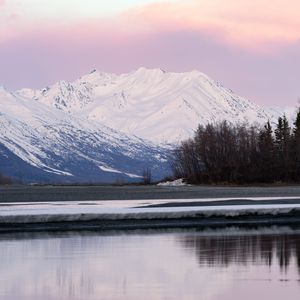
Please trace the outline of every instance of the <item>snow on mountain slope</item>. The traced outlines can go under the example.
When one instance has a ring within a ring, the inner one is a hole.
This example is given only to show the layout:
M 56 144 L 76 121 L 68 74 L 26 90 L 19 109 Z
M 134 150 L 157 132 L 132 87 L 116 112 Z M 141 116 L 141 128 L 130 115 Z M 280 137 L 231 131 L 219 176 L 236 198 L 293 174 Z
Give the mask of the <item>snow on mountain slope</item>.
M 150 140 L 156 143 L 176 143 L 191 136 L 198 125 L 225 120 L 233 122 L 256 122 L 261 123 L 278 117 L 278 112 L 274 110 L 266 110 L 227 89 L 204 74 L 197 71 L 182 73 L 174 73 L 166 72 L 160 69 L 150 69 L 141 68 L 136 71 L 126 74 L 118 75 L 99 72 L 95 70 L 72 83 L 61 81 L 40 91 L 26 90 L 21 90 L 16 93 L 22 96 L 80 117 L 100 123 L 112 128 Z
M 117 180 L 132 181 L 140 180 L 144 169 L 150 168 L 155 180 L 170 174 L 168 159 L 171 147 L 161 145 L 165 143 L 177 143 L 191 136 L 198 125 L 225 120 L 232 122 L 254 122 L 263 123 L 269 119 L 273 121 L 285 111 L 289 120 L 295 110 L 291 108 L 285 110 L 278 108 L 264 109 L 246 99 L 238 96 L 204 74 L 197 71 L 182 73 L 169 73 L 159 69 L 141 69 L 127 74 L 118 75 L 99 72 L 95 70 L 72 83 L 60 81 L 41 90 L 23 89 L 12 93 L 0 86 L 0 171 L 14 178 L 27 181 L 112 182 Z
M 28 181 L 48 181 L 89 182 L 113 182 L 117 180 L 132 181 L 140 180 L 143 170 L 149 167 L 152 171 L 155 180 L 169 174 L 167 158 L 168 149 L 157 146 L 133 136 L 128 136 L 107 127 L 97 122 L 71 114 L 63 110 L 57 109 L 33 99 L 34 93 L 29 90 L 24 90 L 20 93 L 11 93 L 0 87 L 0 171 L 16 179 Z M 81 103 L 83 103 L 82 95 L 80 95 Z

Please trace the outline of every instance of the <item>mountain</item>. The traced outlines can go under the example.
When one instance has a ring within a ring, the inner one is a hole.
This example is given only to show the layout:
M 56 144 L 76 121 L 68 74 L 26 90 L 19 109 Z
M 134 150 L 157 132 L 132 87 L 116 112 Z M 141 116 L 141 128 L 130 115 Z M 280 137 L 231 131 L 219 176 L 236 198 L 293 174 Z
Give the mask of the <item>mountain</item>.
M 155 143 L 176 143 L 191 136 L 199 124 L 204 124 L 226 120 L 233 122 L 255 122 L 262 123 L 269 119 L 274 120 L 283 111 L 274 109 L 265 109 L 238 95 L 202 73 L 195 71 L 183 73 L 176 73 L 166 72 L 160 69 L 149 69 L 141 68 L 136 71 L 126 74 L 118 75 L 99 72 L 95 70 L 72 83 L 62 81 L 41 90 L 34 90 L 24 89 L 17 92 L 21 96 L 32 99 L 35 101 L 79 117 L 94 121 L 131 135 L 150 140 Z
M 157 146 L 147 141 L 111 129 L 100 123 L 73 115 L 65 111 L 51 107 L 33 99 L 24 97 L 19 93 L 11 93 L 0 87 L 0 172 L 18 181 L 29 182 L 92 182 L 140 181 L 143 171 L 148 168 L 152 170 L 153 178 L 160 179 L 170 173 L 168 159 L 169 148 Z
M 119 75 L 100 72 L 95 70 L 73 82 L 60 81 L 41 90 L 25 89 L 11 92 L 0 86 L 0 172 L 17 180 L 31 182 L 95 182 L 140 181 L 144 170 L 151 169 L 154 179 L 160 179 L 170 174 L 169 156 L 173 147 L 184 139 L 191 137 L 198 125 L 225 120 L 232 122 L 253 122 L 264 123 L 267 119 L 274 120 L 283 112 L 282 108 L 265 109 L 236 94 L 204 74 L 197 71 L 182 73 L 173 73 L 158 69 L 150 69 L 141 68 L 134 72 Z

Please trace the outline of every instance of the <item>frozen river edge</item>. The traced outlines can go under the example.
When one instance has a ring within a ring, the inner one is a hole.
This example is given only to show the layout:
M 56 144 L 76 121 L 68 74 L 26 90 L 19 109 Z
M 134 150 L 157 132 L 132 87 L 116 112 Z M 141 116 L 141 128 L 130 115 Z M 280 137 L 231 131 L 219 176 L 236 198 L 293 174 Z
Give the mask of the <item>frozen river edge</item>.
M 300 225 L 300 197 L 255 197 L 253 198 L 241 198 L 179 199 L 133 200 L 111 201 L 88 201 L 82 202 L 78 201 L 70 202 L 41 202 L 3 203 L 0 207 L 0 232 L 27 231 L 59 231 L 82 230 L 112 230 L 176 228 L 201 227 L 209 226 L 248 225 L 254 226 L 259 225 Z

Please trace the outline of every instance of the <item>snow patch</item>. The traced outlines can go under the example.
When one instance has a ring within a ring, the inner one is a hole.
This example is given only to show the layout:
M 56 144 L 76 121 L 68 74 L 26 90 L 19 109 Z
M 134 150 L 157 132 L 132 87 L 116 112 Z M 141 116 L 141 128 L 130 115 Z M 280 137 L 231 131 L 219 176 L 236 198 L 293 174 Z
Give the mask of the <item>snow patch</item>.
M 118 170 L 108 167 L 104 166 L 99 166 L 100 169 L 105 172 L 115 173 L 122 174 L 122 172 Z
M 71 176 L 72 176 L 74 175 L 68 172 L 59 170 L 54 168 L 46 167 L 44 170 L 44 171 L 58 175 Z
M 157 186 L 168 187 L 174 187 L 185 186 L 188 184 L 184 182 L 183 179 L 176 179 L 178 180 L 171 181 L 161 182 L 157 184 Z
M 104 166 L 99 166 L 99 167 L 102 171 L 107 172 L 121 174 L 125 175 L 131 178 L 141 178 L 143 177 L 135 174 L 124 172 L 121 171 L 110 167 Z

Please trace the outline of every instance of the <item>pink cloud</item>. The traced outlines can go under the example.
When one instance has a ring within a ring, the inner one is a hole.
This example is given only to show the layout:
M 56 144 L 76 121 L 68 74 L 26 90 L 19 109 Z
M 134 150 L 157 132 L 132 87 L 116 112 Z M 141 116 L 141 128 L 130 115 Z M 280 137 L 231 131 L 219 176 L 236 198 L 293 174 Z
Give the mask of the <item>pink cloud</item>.
M 138 30 L 158 31 L 163 30 L 185 30 L 206 31 L 216 38 L 225 42 L 249 49 L 261 51 L 267 49 L 275 44 L 284 44 L 293 43 L 300 39 L 300 2 L 297 0 L 290 0 L 288 4 L 284 1 L 262 0 L 254 0 L 250 1 L 246 0 L 184 0 L 173 3 L 161 2 L 138 7 L 127 12 L 122 15 L 131 30 L 134 28 L 139 28 Z
M 118 31 L 118 38 L 134 35 L 187 30 L 205 32 L 220 42 L 254 51 L 271 53 L 279 45 L 293 44 L 300 39 L 300 0 L 289 0 L 288 6 L 285 1 L 277 0 L 208 0 L 180 0 L 175 2 L 158 1 L 151 4 L 138 6 L 120 14 L 119 16 L 108 19 L 83 20 L 77 23 L 68 19 L 64 22 L 57 22 L 53 19 L 37 23 L 30 21 L 23 23 L 22 18 L 11 27 L 0 30 L 0 40 L 10 39 L 34 31 L 38 28 L 42 30 L 66 31 L 68 29 L 72 31 L 76 28 L 86 28 L 85 34 L 91 35 L 96 31 L 104 29 L 113 33 Z
M 298 1 L 290 0 L 294 8 L 285 8 L 281 5 L 282 1 L 274 1 L 272 6 L 270 0 L 227 0 L 225 5 L 225 0 L 204 0 L 192 1 L 186 0 L 173 3 L 159 3 L 132 9 L 112 19 L 82 20 L 75 23 L 58 23 L 53 20 L 37 24 L 23 24 L 20 16 L 6 32 L 0 31 L 0 85 L 5 84 L 12 88 L 31 87 L 41 87 L 55 82 L 60 79 L 73 80 L 95 68 L 105 71 L 121 73 L 131 71 L 141 66 L 150 67 L 159 67 L 173 71 L 185 71 L 196 69 L 206 73 L 242 95 L 261 103 L 294 103 L 299 95 L 298 80 L 300 76 L 300 47 L 298 33 L 294 30 L 299 27 L 296 17 L 300 12 Z
M 19 16 L 14 13 L 9 16 L 10 26 L 0 29 L 0 43 L 26 35 L 30 35 L 38 30 L 54 34 L 64 34 L 74 39 L 79 36 L 69 33 L 80 32 L 83 39 L 87 39 L 92 36 L 100 33 L 105 36 L 107 32 L 119 40 L 123 40 L 130 36 L 137 36 L 149 34 L 159 34 L 163 32 L 194 31 L 207 34 L 218 42 L 224 44 L 270 55 L 275 51 L 280 51 L 282 47 L 297 42 L 300 38 L 300 0 L 289 0 L 289 6 L 284 1 L 264 0 L 255 0 L 251 1 L 245 0 L 181 0 L 174 2 L 155 2 L 151 4 L 138 6 L 109 19 L 89 19 L 78 21 L 57 22 L 53 19 L 36 23 L 29 20 L 27 23 Z
M 15 13 L 13 13 L 9 15 L 8 18 L 9 21 L 17 21 L 19 19 L 19 15 Z

